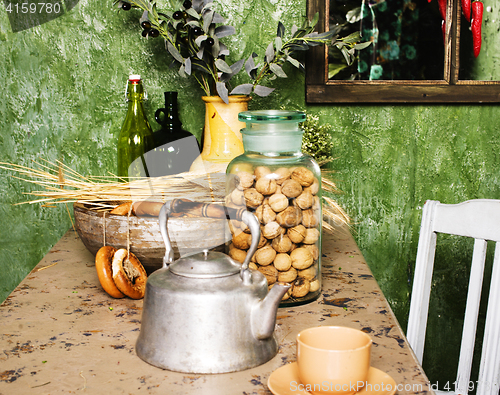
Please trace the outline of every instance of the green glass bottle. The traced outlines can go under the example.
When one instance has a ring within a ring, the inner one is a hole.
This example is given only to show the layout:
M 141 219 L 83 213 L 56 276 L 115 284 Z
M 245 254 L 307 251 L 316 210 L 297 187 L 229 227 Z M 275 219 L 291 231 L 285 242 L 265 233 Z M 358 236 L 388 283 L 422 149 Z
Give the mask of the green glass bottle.
M 149 177 L 148 167 L 146 161 L 145 154 L 154 148 L 154 141 L 151 127 L 147 119 L 144 108 L 143 103 L 145 99 L 145 92 L 140 75 L 130 75 L 127 86 L 126 96 L 128 103 L 128 111 L 119 136 L 117 150 L 117 174 L 123 181 L 127 181 L 133 177 Z

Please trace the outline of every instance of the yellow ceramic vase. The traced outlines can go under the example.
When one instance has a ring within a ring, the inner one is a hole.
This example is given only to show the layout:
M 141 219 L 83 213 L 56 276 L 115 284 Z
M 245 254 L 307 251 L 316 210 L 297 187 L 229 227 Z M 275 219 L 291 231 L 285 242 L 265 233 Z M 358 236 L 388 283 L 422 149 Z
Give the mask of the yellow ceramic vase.
M 227 166 L 232 159 L 244 152 L 240 129 L 245 128 L 245 123 L 238 121 L 238 113 L 248 110 L 248 103 L 251 98 L 243 95 L 229 96 L 229 104 L 224 103 L 220 97 L 216 96 L 204 96 L 202 98 L 205 103 L 205 120 L 203 148 L 201 154 L 193 163 L 190 170 L 195 171 L 204 170 L 209 173 L 220 172 L 225 172 Z

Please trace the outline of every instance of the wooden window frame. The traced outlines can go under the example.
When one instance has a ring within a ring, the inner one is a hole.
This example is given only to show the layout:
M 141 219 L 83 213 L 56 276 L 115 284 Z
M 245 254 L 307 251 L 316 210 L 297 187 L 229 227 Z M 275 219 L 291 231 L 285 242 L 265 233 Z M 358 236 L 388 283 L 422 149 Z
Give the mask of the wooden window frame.
M 500 102 L 500 81 L 482 81 L 458 80 L 459 64 L 459 43 L 461 12 L 460 0 L 450 0 L 447 6 L 447 19 L 453 22 L 447 25 L 445 36 L 445 44 L 444 80 L 398 80 L 370 81 L 360 80 L 356 81 L 328 80 L 328 48 L 324 46 L 313 47 L 308 52 L 306 70 L 306 103 L 496 103 Z M 328 30 L 329 0 L 308 0 L 307 7 L 307 12 L 309 19 L 319 12 L 318 32 L 324 32 Z

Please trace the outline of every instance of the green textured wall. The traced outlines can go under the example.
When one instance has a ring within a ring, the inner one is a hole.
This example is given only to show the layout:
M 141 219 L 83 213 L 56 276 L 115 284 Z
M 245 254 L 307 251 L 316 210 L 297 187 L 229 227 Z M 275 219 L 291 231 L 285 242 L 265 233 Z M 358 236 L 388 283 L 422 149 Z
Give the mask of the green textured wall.
M 422 205 L 427 198 L 452 203 L 475 198 L 499 198 L 500 139 L 496 130 L 500 117 L 500 107 L 488 105 L 452 106 L 306 106 L 304 100 L 304 77 L 290 69 L 290 80 L 276 81 L 277 92 L 267 99 L 257 98 L 250 103 L 250 109 L 273 108 L 305 109 L 333 126 L 336 179 L 344 194 L 337 198 L 355 220 L 356 238 L 370 266 L 402 325 L 406 327 L 409 289 L 408 280 L 415 257 Z M 178 90 L 181 114 L 185 127 L 199 137 L 201 133 L 204 115 L 200 89 L 191 81 L 178 78 L 175 70 L 169 69 L 169 59 L 160 40 L 142 39 L 137 24 L 138 12 L 118 13 L 111 8 L 112 1 L 99 2 L 83 0 L 61 17 L 31 29 L 13 33 L 5 10 L 0 6 L 0 73 L 8 86 L 0 103 L 0 161 L 32 167 L 32 160 L 60 160 L 83 175 L 100 175 L 115 171 L 115 144 L 126 109 L 123 95 L 127 75 L 133 72 L 143 75 L 150 97 L 147 108 L 151 120 L 155 109 L 162 106 L 163 90 Z M 16 206 L 33 187 L 11 177 L 11 173 L 0 169 L 0 207 L 3 224 L 0 230 L 1 255 L 0 300 L 4 299 L 69 227 L 71 223 L 66 207 L 42 208 L 39 204 Z M 255 50 L 262 52 L 272 38 L 279 18 L 290 28 L 305 12 L 305 0 L 239 2 L 235 0 L 218 2 L 221 11 L 241 33 L 232 40 L 232 52 L 237 55 Z M 434 298 L 433 320 L 438 322 L 463 295 L 461 282 L 469 270 L 463 258 L 464 243 L 448 241 L 439 264 L 441 283 L 451 285 L 451 290 Z M 478 63 L 479 69 L 499 67 L 496 55 L 482 57 L 488 66 Z M 433 357 L 428 362 L 430 371 L 443 362 Z M 437 336 L 445 332 L 433 332 L 438 343 L 447 338 Z M 491 23 L 485 27 L 495 33 L 497 28 Z M 454 323 L 454 312 L 448 322 Z

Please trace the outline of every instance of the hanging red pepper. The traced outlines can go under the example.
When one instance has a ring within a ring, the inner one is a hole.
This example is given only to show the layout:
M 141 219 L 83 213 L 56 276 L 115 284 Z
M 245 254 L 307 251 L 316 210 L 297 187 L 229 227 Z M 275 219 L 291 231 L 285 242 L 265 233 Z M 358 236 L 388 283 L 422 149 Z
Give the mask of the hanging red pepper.
M 483 3 L 480 1 L 474 1 L 471 6 L 472 10 L 471 26 L 473 41 L 473 48 L 474 56 L 478 57 L 481 49 L 482 37 L 481 31 L 483 14 Z
M 439 11 L 443 20 L 447 20 L 446 19 L 447 0 L 438 0 L 438 5 Z
M 471 16 L 471 0 L 461 0 L 461 4 L 462 12 L 468 22 L 470 22 Z

